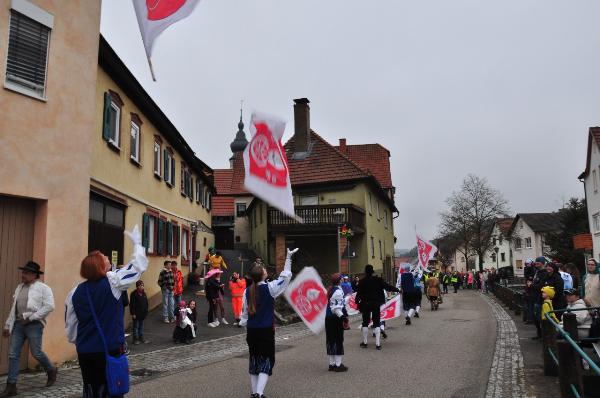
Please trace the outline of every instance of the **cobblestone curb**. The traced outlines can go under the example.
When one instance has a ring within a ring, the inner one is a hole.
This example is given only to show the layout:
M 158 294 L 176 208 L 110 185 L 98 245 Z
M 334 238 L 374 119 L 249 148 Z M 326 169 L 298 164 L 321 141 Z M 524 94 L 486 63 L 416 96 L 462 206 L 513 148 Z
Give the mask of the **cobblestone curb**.
M 523 357 L 520 348 L 518 332 L 515 323 L 497 301 L 484 294 L 482 296 L 491 308 L 497 323 L 497 334 L 494 354 L 486 391 L 485 398 L 520 398 L 525 396 L 524 382 L 525 382 Z
M 247 352 L 246 333 L 188 345 L 178 345 L 165 349 L 129 356 L 129 361 L 131 377 L 131 384 L 141 383 L 151 379 L 191 369 L 238 356 Z M 20 376 L 18 386 L 20 397 L 36 398 L 41 397 L 48 398 L 81 396 L 82 386 L 81 374 L 78 367 L 60 369 L 57 382 L 52 388 L 45 388 L 46 377 L 45 373 L 24 374 Z M 276 342 L 281 343 L 310 335 L 310 331 L 302 322 L 276 329 Z M 0 383 L 5 385 L 6 377 L 1 377 Z

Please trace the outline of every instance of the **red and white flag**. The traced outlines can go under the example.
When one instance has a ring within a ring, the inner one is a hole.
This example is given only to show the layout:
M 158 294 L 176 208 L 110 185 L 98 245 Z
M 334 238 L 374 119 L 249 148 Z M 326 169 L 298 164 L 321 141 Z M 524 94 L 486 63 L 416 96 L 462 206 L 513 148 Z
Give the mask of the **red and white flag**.
M 250 129 L 252 137 L 243 154 L 245 170 L 245 178 L 244 185 L 247 190 L 266 202 L 290 216 L 295 218 L 293 199 L 287 160 L 281 140 L 285 129 L 285 122 L 278 118 L 254 112 L 251 117 Z
M 328 302 L 327 295 L 327 291 L 324 287 L 320 277 L 314 267 L 305 267 L 302 270 L 289 285 L 284 294 L 289 303 L 298 314 L 306 325 L 313 333 L 317 334 L 324 328 L 326 312 Z
M 427 241 L 423 239 L 417 234 L 417 243 L 418 251 L 419 263 L 424 270 L 426 270 L 429 261 L 435 254 L 438 250 L 436 246 Z
M 401 298 L 403 297 L 399 294 L 392 299 L 388 301 L 380 307 L 380 321 L 384 321 L 399 317 L 402 312 L 402 303 Z
M 140 29 L 147 57 L 149 62 L 155 40 L 164 30 L 174 23 L 185 18 L 191 14 L 200 0 L 132 0 Z

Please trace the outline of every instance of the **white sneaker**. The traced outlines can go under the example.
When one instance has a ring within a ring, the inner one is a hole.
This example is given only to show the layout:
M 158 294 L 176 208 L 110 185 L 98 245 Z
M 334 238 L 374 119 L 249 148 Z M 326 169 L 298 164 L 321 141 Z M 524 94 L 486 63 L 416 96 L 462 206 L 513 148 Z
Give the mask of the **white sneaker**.
M 219 321 L 217 320 L 213 322 L 215 326 L 216 327 L 220 325 Z
M 221 321 L 221 323 L 225 324 L 223 325 L 228 325 L 229 324 L 224 317 Z
M 208 323 L 208 326 L 213 328 L 218 326 L 213 322 L 212 323 Z
M 233 325 L 233 326 L 237 326 L 240 324 L 238 322 L 234 322 Z

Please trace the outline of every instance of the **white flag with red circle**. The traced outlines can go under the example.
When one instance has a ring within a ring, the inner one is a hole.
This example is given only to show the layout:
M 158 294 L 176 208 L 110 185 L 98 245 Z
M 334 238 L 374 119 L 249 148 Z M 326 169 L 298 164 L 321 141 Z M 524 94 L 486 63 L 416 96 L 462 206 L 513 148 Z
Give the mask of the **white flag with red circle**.
M 427 269 L 428 262 L 435 254 L 438 250 L 436 246 L 427 241 L 423 239 L 417 234 L 417 245 L 418 251 L 419 263 L 423 269 Z
M 250 130 L 252 134 L 251 140 L 246 147 L 243 154 L 245 170 L 244 186 L 248 191 L 291 217 L 295 217 L 293 199 L 287 159 L 281 141 L 285 128 L 285 121 L 275 117 L 255 112 L 251 117 Z
M 400 316 L 402 312 L 402 304 L 401 300 L 402 296 L 399 294 L 392 299 L 388 301 L 380 307 L 380 321 L 384 321 L 396 318 Z
M 289 303 L 306 325 L 313 333 L 317 334 L 324 328 L 327 305 L 328 304 L 327 291 L 324 287 L 320 277 L 314 267 L 305 267 L 302 270 L 289 285 L 284 294 Z
M 160 34 L 172 24 L 189 16 L 200 1 L 201 0 L 133 0 L 133 3 L 145 48 L 147 57 L 150 58 L 155 40 Z

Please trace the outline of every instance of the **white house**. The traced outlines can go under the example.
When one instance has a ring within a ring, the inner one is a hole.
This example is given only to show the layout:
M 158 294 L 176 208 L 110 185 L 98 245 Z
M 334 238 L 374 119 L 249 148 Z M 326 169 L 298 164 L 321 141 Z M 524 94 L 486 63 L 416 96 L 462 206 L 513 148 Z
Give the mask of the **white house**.
M 555 232 L 561 229 L 560 222 L 557 213 L 518 213 L 514 219 L 509 232 L 511 239 L 513 258 L 513 264 L 515 272 L 515 276 L 523 276 L 523 267 L 528 258 L 534 259 L 537 257 L 545 255 L 549 252 L 549 248 L 545 242 L 545 235 L 550 232 Z
M 490 237 L 492 240 L 489 250 L 484 255 L 483 267 L 489 269 L 493 268 L 498 269 L 504 267 L 513 265 L 512 258 L 511 241 L 508 235 L 514 218 L 497 218 L 494 224 Z M 516 269 L 514 269 L 516 275 Z
M 600 194 L 599 190 L 600 168 L 600 127 L 591 127 L 589 130 L 587 152 L 586 166 L 585 170 L 578 178 L 584 182 L 584 188 L 588 214 L 589 225 L 593 243 L 593 258 L 600 258 Z

